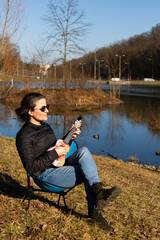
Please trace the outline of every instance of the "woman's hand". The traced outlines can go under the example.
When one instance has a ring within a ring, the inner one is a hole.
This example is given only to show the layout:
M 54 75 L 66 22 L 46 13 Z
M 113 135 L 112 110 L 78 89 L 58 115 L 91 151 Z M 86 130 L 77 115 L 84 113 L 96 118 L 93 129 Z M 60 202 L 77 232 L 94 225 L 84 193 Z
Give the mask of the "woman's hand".
M 72 139 L 76 138 L 81 132 L 80 128 L 77 128 L 77 129 L 74 133 L 72 137 Z
M 57 153 L 59 157 L 65 155 L 69 152 L 70 148 L 69 145 L 65 144 L 62 146 L 62 145 L 55 148 L 55 150 Z

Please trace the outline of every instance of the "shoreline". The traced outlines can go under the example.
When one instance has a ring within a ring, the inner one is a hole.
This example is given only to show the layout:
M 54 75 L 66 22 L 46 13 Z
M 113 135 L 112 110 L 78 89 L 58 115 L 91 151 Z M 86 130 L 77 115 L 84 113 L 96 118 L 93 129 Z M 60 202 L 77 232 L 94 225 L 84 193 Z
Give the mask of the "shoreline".
M 145 81 L 141 79 L 137 80 L 133 80 L 121 79 L 122 80 L 118 82 L 116 81 L 112 81 L 104 79 L 88 79 L 81 81 L 83 85 L 83 83 L 108 84 L 108 86 L 110 81 L 111 83 L 111 85 L 123 85 L 123 82 L 125 86 L 127 84 L 131 85 L 135 85 L 150 86 L 155 86 L 160 87 L 160 80 L 149 81 Z M 40 79 L 27 77 L 20 76 L 22 77 L 16 76 L 12 76 L 8 75 L 4 77 L 3 75 L 0 75 L 0 82 L 8 82 L 13 80 L 15 82 L 24 82 L 22 81 L 27 82 L 48 82 L 57 83 L 57 81 L 60 82 L 64 82 L 64 80 L 62 79 Z M 73 82 L 68 81 L 68 83 L 74 83 L 78 82 L 78 83 L 80 82 L 75 79 L 75 80 L 71 81 Z
M 116 97 L 109 94 L 106 94 L 103 90 L 99 89 L 95 89 L 77 88 L 73 89 L 67 88 L 66 89 L 62 88 L 55 89 L 43 88 L 31 88 L 17 91 L 15 88 L 11 88 L 7 95 L 1 96 L 0 100 L 4 103 L 12 104 L 13 102 L 19 104 L 24 96 L 25 95 L 32 92 L 38 92 L 44 95 L 49 103 L 54 106 L 68 106 L 75 107 L 76 109 L 80 107 L 96 107 L 123 103 L 123 101 Z
M 106 157 L 106 161 L 108 159 L 113 160 L 120 161 L 124 163 L 129 163 L 129 164 L 134 166 L 138 166 L 145 169 L 159 173 L 160 173 L 160 165 L 158 166 L 147 164 L 143 164 L 130 161 L 123 161 L 122 159 L 118 159 L 113 157 L 105 156 L 95 154 L 91 154 L 97 157 L 101 157 L 105 159 Z M 14 141 L 15 141 L 15 138 L 11 137 L 4 136 L 0 135 L 0 140 L 4 141 L 10 139 Z

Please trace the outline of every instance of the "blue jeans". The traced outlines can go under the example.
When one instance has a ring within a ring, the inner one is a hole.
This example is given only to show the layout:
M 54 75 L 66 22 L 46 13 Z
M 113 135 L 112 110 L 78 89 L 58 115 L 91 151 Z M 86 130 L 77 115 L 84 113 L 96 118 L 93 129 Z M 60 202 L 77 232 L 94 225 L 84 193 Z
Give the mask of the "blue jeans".
M 50 168 L 48 169 L 39 176 L 38 179 L 54 184 L 58 186 L 70 188 L 71 187 L 76 186 L 82 183 L 84 183 L 87 197 L 88 205 L 89 208 L 93 208 L 95 204 L 94 199 L 94 197 L 91 191 L 90 187 L 93 183 L 100 182 L 98 175 L 97 168 L 94 160 L 91 154 L 88 149 L 89 148 L 83 147 L 81 148 L 80 148 L 74 153 L 69 157 L 66 160 L 65 165 L 59 168 L 53 167 L 55 168 Z

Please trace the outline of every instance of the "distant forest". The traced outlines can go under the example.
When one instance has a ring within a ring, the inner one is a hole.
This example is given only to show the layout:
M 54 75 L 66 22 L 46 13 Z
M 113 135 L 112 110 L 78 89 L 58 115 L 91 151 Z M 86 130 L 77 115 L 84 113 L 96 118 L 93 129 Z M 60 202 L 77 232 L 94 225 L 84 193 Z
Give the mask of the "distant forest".
M 141 80 L 145 78 L 153 78 L 160 81 L 160 24 L 158 24 L 148 32 L 143 33 L 139 35 L 135 35 L 127 40 L 123 40 L 115 43 L 109 46 L 97 49 L 96 52 L 90 52 L 84 55 L 81 58 L 73 59 L 67 62 L 68 68 L 67 66 L 68 72 L 67 74 L 69 79 L 109 79 L 115 77 L 119 77 L 119 73 L 122 79 Z M 32 59 L 34 60 L 28 63 L 21 59 L 20 54 L 19 47 L 12 45 L 10 52 L 8 44 L 8 50 L 5 57 L 2 58 L 6 61 L 1 61 L 0 66 L 0 70 L 6 73 L 24 75 L 39 75 L 39 71 L 40 67 L 37 59 Z M 62 63 L 56 66 L 54 62 L 51 67 L 48 73 L 48 77 L 53 78 L 63 78 L 63 67 Z
M 124 40 L 113 44 L 107 47 L 100 48 L 96 52 L 91 52 L 87 54 L 81 58 L 71 61 L 72 65 L 72 73 L 74 78 L 80 76 L 78 72 L 81 68 L 81 77 L 92 78 L 98 78 L 107 79 L 115 77 L 119 77 L 119 62 L 121 59 L 121 79 L 128 79 L 137 80 L 147 78 L 152 78 L 160 80 L 160 23 L 154 27 L 148 32 L 133 36 L 127 40 Z M 96 70 L 95 68 L 95 59 L 96 60 Z M 97 71 L 95 75 L 95 70 Z

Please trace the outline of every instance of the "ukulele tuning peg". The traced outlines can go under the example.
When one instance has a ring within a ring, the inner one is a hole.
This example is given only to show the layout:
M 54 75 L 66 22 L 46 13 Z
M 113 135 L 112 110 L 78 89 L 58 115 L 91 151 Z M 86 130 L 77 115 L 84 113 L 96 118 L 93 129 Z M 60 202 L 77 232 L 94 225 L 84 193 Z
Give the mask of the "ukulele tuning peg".
M 84 118 L 80 115 L 77 119 L 78 120 L 82 120 Z

